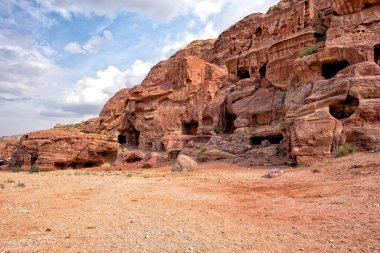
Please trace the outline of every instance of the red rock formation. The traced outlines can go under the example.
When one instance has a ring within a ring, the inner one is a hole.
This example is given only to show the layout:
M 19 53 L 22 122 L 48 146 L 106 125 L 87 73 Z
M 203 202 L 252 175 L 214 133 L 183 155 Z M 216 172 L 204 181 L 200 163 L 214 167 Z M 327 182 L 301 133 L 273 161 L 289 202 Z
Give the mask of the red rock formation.
M 86 162 L 100 164 L 108 160 L 115 160 L 118 167 L 131 157 L 139 164 L 148 163 L 150 167 L 166 161 L 174 161 L 180 153 L 198 158 L 199 161 L 224 160 L 245 165 L 294 163 L 295 158 L 298 162 L 310 162 L 321 156 L 331 154 L 340 145 L 350 142 L 369 150 L 380 150 L 380 66 L 380 1 L 374 0 L 347 1 L 333 0 L 283 0 L 264 14 L 252 14 L 235 24 L 220 35 L 217 40 L 195 41 L 168 59 L 154 66 L 141 85 L 120 91 L 106 104 L 99 117 L 82 123 L 73 133 L 51 130 L 29 134 L 18 143 L 13 159 L 14 164 L 27 165 L 35 164 L 49 168 L 66 168 L 78 163 L 83 167 Z M 116 160 L 116 150 L 120 151 Z
M 115 142 L 111 142 L 107 137 L 95 134 L 84 134 L 75 128 L 69 127 L 61 127 L 55 129 L 33 132 L 23 136 L 17 145 L 17 149 L 13 154 L 9 163 L 10 167 L 19 166 L 26 170 L 31 166 L 36 166 L 46 170 L 59 169 L 66 169 L 71 168 L 76 169 L 90 167 L 100 166 L 106 163 L 112 164 L 116 157 L 117 151 L 119 145 Z

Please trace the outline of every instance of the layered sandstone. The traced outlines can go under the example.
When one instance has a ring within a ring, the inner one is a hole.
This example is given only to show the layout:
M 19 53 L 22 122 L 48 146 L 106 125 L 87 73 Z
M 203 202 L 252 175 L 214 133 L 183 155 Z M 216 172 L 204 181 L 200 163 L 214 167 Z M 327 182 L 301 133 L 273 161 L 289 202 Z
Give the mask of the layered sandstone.
M 81 123 L 75 131 L 60 132 L 56 129 L 30 134 L 19 142 L 12 158 L 13 163 L 26 166 L 33 163 L 48 168 L 82 167 L 116 161 L 117 166 L 131 162 L 153 166 L 163 162 L 174 161 L 180 153 L 201 161 L 222 160 L 246 165 L 269 164 L 288 164 L 308 162 L 333 152 L 343 143 L 352 143 L 368 150 L 380 150 L 380 66 L 380 1 L 374 0 L 347 1 L 333 0 L 283 0 L 264 14 L 252 14 L 230 27 L 215 40 L 195 41 L 168 59 L 154 66 L 141 85 L 120 91 L 106 104 L 99 117 Z
M 13 154 L 9 162 L 10 166 L 18 166 L 24 168 L 35 166 L 45 169 L 69 169 L 67 168 L 77 169 L 89 167 L 100 166 L 107 163 L 112 164 L 116 157 L 118 148 L 118 143 L 110 141 L 107 136 L 95 134 L 85 134 L 72 127 L 60 127 L 55 129 L 33 132 L 23 136 L 17 145 L 17 149 Z

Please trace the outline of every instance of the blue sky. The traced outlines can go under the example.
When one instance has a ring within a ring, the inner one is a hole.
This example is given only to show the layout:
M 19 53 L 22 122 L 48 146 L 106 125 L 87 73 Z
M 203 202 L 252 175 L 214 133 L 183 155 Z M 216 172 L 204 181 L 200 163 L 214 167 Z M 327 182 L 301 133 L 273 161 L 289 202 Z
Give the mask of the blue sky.
M 198 39 L 216 38 L 221 32 L 245 16 L 255 12 L 266 12 L 269 7 L 277 3 L 277 0 L 266 1 L 262 0 L 159 0 L 83 0 L 79 1 L 65 0 L 1 0 L 0 5 L 0 136 L 19 134 L 41 129 L 51 128 L 58 123 L 64 124 L 79 122 L 97 116 L 102 107 L 115 92 L 124 87 L 131 87 L 140 83 L 153 65 L 168 57 L 193 40 Z

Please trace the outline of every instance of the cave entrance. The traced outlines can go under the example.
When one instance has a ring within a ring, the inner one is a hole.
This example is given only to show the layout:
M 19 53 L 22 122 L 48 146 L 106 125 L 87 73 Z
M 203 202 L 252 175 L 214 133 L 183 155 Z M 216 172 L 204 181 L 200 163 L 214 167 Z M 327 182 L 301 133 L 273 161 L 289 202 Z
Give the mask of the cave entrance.
M 54 166 L 57 170 L 63 170 L 67 169 L 67 164 L 62 162 L 56 162 L 55 161 Z
M 197 121 L 193 120 L 187 123 L 182 123 L 182 134 L 185 135 L 197 135 L 199 123 Z
M 132 155 L 126 159 L 126 162 L 129 163 L 135 163 L 140 161 L 143 160 L 142 158 L 137 155 Z
M 259 70 L 260 77 L 265 78 L 266 77 L 267 65 L 268 64 L 264 64 L 264 66 L 263 64 Z
M 36 155 L 32 155 L 30 159 L 30 163 L 32 167 L 36 162 L 38 158 L 38 156 Z
M 104 163 L 101 161 L 81 161 L 79 162 L 72 162 L 68 165 L 69 166 L 65 165 L 65 170 L 68 167 L 72 169 L 77 169 L 90 168 L 99 167 Z
M 237 75 L 239 79 L 240 80 L 250 78 L 250 76 L 249 69 L 243 68 L 239 68 L 237 71 Z
M 255 146 L 257 145 L 261 145 L 262 141 L 266 140 L 270 142 L 270 144 L 281 144 L 283 142 L 284 138 L 285 137 L 281 134 L 274 134 L 276 135 L 259 136 L 255 136 L 251 138 L 251 144 Z
M 354 114 L 357 109 L 359 105 L 359 99 L 356 98 L 349 95 L 348 95 L 345 101 L 336 104 L 330 105 L 330 114 L 334 117 L 339 120 L 347 119 L 348 118 L 353 114 Z
M 263 34 L 263 31 L 261 27 L 258 27 L 256 30 L 255 34 L 256 38 L 260 38 Z
M 349 62 L 345 60 L 334 63 L 328 63 L 322 64 L 322 76 L 326 77 L 325 78 L 325 79 L 329 79 L 333 77 L 340 71 L 349 66 Z
M 5 161 L 4 160 L 0 160 L 0 166 L 1 166 L 5 165 Z
M 136 147 L 139 145 L 140 132 L 135 129 L 136 128 L 132 128 L 128 130 L 123 132 L 122 134 L 118 135 L 118 142 L 123 145 L 128 145 Z
M 118 143 L 123 145 L 127 143 L 127 139 L 126 135 L 118 135 Z
M 226 110 L 225 119 L 225 124 L 224 133 L 231 134 L 235 131 L 234 121 L 237 119 L 236 115 L 231 113 Z
M 374 48 L 374 56 L 375 64 L 376 62 L 379 66 L 380 64 L 380 44 L 377 44 Z

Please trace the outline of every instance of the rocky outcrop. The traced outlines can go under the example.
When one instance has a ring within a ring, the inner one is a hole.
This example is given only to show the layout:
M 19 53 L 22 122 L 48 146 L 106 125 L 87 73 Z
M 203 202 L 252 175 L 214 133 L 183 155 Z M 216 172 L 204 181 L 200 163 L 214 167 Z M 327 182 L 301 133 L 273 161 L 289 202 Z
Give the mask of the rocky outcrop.
M 65 128 L 60 127 L 55 129 L 33 132 L 23 136 L 17 145 L 16 150 L 13 154 L 9 162 L 10 167 L 18 166 L 26 169 L 32 166 L 36 166 L 48 170 L 58 170 L 71 168 L 76 169 L 93 167 L 105 164 L 112 164 L 117 155 L 118 143 L 111 141 L 105 136 L 94 134 L 85 134 L 74 128 L 69 127 Z
M 368 150 L 380 150 L 380 93 L 380 3 L 376 0 L 355 0 L 351 1 L 329 0 L 283 0 L 264 14 L 252 14 L 230 27 L 215 40 L 195 41 L 166 60 L 155 65 L 140 86 L 120 91 L 106 104 L 99 117 L 80 123 L 75 131 L 51 130 L 29 134 L 18 143 L 12 158 L 13 164 L 28 165 L 34 164 L 51 168 L 85 167 L 85 163 L 100 164 L 109 161 L 121 166 L 133 163 L 139 166 L 147 163 L 152 166 L 176 160 L 179 155 L 187 155 L 203 162 L 219 160 L 250 166 L 290 164 L 310 162 L 319 157 L 331 154 L 343 143 L 352 143 Z
M 7 166 L 10 160 L 13 153 L 17 148 L 17 144 L 21 137 L 21 135 L 17 135 L 19 136 L 1 137 L 0 138 L 0 169 Z
M 179 155 L 177 159 L 177 162 L 172 169 L 172 172 L 191 172 L 197 169 L 198 165 L 196 161 L 190 157 L 185 155 Z

